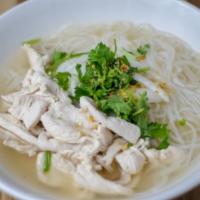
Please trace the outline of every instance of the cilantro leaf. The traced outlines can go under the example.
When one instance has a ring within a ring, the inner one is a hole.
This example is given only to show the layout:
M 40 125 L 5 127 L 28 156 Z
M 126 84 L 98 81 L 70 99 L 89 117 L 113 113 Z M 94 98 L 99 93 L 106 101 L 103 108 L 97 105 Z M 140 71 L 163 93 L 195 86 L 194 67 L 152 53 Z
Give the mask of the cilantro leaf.
M 99 102 L 100 106 L 100 108 L 103 112 L 108 113 L 110 113 L 114 112 L 117 116 L 125 115 L 129 115 L 131 113 L 132 109 L 130 105 L 126 102 L 125 101 L 122 97 L 114 95 L 115 96 L 112 96 L 106 99 L 104 99 Z
M 114 60 L 115 54 L 111 49 L 101 42 L 96 46 L 96 48 L 91 50 L 88 57 L 89 62 L 93 63 L 94 64 L 96 63 L 97 64 L 101 66 L 101 65 L 105 66 L 106 65 L 112 64 Z
M 168 147 L 169 145 L 169 131 L 166 124 L 156 123 L 151 123 L 149 119 L 148 113 L 149 109 L 148 102 L 147 94 L 146 93 L 142 93 L 135 106 L 136 111 L 132 114 L 132 118 L 133 122 L 137 124 L 140 127 L 142 135 L 140 136 L 144 138 L 147 137 L 151 139 L 155 139 L 156 140 L 158 144 L 157 148 L 159 149 L 163 149 Z
M 76 87 L 75 90 L 75 96 L 73 96 L 73 99 L 77 101 L 79 100 L 81 96 L 90 96 L 90 92 L 87 87 L 85 89 L 82 85 L 82 87 Z
M 149 49 L 150 49 L 150 45 L 148 44 L 143 45 L 145 46 L 139 46 L 141 47 L 137 48 L 136 52 L 132 52 L 125 49 L 122 49 L 122 50 L 127 58 L 127 59 L 131 61 L 131 60 L 136 59 L 137 61 L 141 61 L 145 59 Z
M 150 50 L 150 45 L 148 44 L 143 45 L 145 46 L 139 46 L 141 47 L 137 48 L 137 53 L 141 55 L 146 56 L 146 53 L 147 55 L 149 48 Z
M 145 91 L 144 93 L 140 95 L 140 97 L 136 103 L 135 107 L 135 111 L 132 115 L 133 119 L 133 123 L 134 121 L 141 129 L 142 133 L 144 133 L 148 126 L 149 121 L 148 117 L 148 113 L 149 109 L 148 102 L 147 94 Z
M 86 65 L 86 70 L 83 75 L 80 70 L 81 66 L 77 66 L 76 68 L 79 78 L 80 83 L 77 88 L 75 94 L 75 99 L 79 100 L 81 92 L 83 94 L 86 93 L 95 100 L 106 98 L 110 94 L 116 91 L 121 88 L 128 87 L 129 84 L 133 82 L 133 73 L 130 69 L 128 60 L 124 56 L 115 58 L 115 53 L 108 47 L 104 43 L 99 43 L 95 48 L 90 51 L 88 57 L 88 61 Z
M 137 50 L 135 54 L 136 60 L 139 61 L 143 61 L 146 57 L 147 54 L 150 47 L 150 45 L 148 44 L 143 45 L 145 46 L 139 46 L 141 47 L 137 48 Z
M 157 140 L 159 143 L 157 148 L 159 149 L 163 149 L 168 147 L 169 145 L 169 131 L 166 124 L 155 123 L 151 123 L 148 125 L 148 129 L 147 129 L 145 134 L 146 136 Z
M 66 91 L 69 87 L 69 82 L 71 75 L 69 72 L 58 72 L 53 76 L 53 80 L 55 80 L 60 87 L 64 90 Z

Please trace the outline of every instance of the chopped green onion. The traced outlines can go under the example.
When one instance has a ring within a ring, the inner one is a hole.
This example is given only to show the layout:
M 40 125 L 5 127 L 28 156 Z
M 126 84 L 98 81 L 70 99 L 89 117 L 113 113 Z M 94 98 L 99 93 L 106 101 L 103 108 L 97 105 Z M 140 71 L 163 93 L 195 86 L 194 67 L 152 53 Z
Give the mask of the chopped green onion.
M 45 151 L 44 156 L 43 173 L 44 171 L 45 173 L 49 171 L 51 167 L 51 163 L 52 153 L 49 151 Z
M 146 73 L 150 70 L 150 67 L 144 67 L 140 68 L 137 68 L 136 72 L 139 73 L 145 74 Z
M 129 142 L 127 145 L 128 149 L 129 148 L 133 146 L 133 144 Z
M 115 38 L 114 41 L 114 52 L 116 56 L 117 50 L 117 42 Z
M 135 116 L 142 113 L 144 110 L 144 108 L 141 108 L 139 109 L 135 112 L 134 112 L 132 116 Z
M 37 44 L 42 40 L 39 38 L 33 38 L 35 39 L 28 40 L 23 42 L 23 44 L 33 45 Z

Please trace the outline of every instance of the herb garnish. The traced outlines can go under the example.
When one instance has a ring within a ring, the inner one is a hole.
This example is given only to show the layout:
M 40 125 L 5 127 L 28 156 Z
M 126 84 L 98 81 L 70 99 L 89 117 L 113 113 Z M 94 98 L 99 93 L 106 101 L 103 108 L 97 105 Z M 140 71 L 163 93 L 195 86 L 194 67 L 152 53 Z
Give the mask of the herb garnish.
M 182 118 L 182 119 L 176 121 L 176 124 L 180 126 L 185 126 L 187 122 L 186 119 Z
M 134 58 L 138 61 L 143 61 L 145 59 L 150 48 L 150 45 L 148 44 L 144 44 L 146 45 L 141 46 L 138 48 L 137 49 L 135 53 L 134 51 L 134 53 L 123 48 L 122 50 L 128 59 L 132 59 Z
M 99 109 L 108 115 L 114 115 L 139 126 L 141 130 L 141 138 L 149 138 L 155 140 L 157 144 L 156 149 L 162 149 L 167 148 L 169 144 L 169 131 L 166 124 L 151 122 L 148 115 L 149 109 L 147 93 L 141 94 L 139 98 L 134 95 L 137 85 L 137 81 L 134 80 L 135 73 L 145 73 L 149 71 L 149 67 L 138 68 L 131 66 L 126 56 L 127 50 L 124 56 L 117 56 L 116 51 L 117 51 L 116 42 L 115 40 L 115 50 L 113 51 L 107 46 L 101 42 L 93 49 L 89 53 L 85 71 L 83 74 L 81 68 L 82 68 L 81 64 L 76 64 L 76 69 L 79 81 L 79 85 L 75 88 L 75 94 L 72 98 L 78 102 L 81 96 L 90 96 L 95 102 Z M 51 64 L 47 71 L 48 72 L 55 73 L 58 67 L 64 60 L 68 59 L 72 56 L 77 56 L 77 54 L 68 54 L 61 52 L 57 52 L 54 56 Z M 136 59 L 138 56 L 146 56 L 146 55 L 151 45 L 147 44 L 146 45 L 139 47 L 134 55 Z M 70 81 L 61 73 L 61 78 L 57 79 L 58 84 L 64 89 L 68 87 L 63 88 L 63 83 Z M 49 74 L 51 76 L 55 79 L 55 75 Z M 69 79 L 71 75 L 67 75 Z
M 64 52 L 59 51 L 55 51 L 52 56 L 52 59 L 50 63 L 46 68 L 46 72 L 52 79 L 56 81 L 59 86 L 64 90 L 66 91 L 69 87 L 71 74 L 68 72 L 57 72 L 59 66 L 64 62 L 73 58 L 79 57 L 88 53 L 72 53 L 68 54 Z
M 51 166 L 52 153 L 49 151 L 45 151 L 44 156 L 43 171 L 44 172 L 46 173 L 47 172 L 50 170 Z
M 141 55 L 146 56 L 146 53 L 147 55 L 149 48 L 150 50 L 150 45 L 148 44 L 143 45 L 145 46 L 139 46 L 141 47 L 137 48 L 137 54 Z
M 39 38 L 33 38 L 35 39 L 28 40 L 23 42 L 23 44 L 33 45 L 37 44 L 42 40 Z

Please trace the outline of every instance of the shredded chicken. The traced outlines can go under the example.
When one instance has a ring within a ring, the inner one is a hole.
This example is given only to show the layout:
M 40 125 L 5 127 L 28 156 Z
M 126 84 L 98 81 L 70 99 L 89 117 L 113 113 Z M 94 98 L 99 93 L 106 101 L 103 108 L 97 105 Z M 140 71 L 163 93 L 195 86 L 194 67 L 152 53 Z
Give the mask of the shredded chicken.
M 46 111 L 48 106 L 48 102 L 40 98 L 39 96 L 23 95 L 24 96 L 19 96 L 19 98 L 15 98 L 15 99 L 12 105 L 8 111 L 12 114 L 15 118 L 23 121 L 27 129 L 31 129 L 31 128 L 36 126 L 40 120 L 42 114 Z
M 162 162 L 167 164 L 179 160 L 183 160 L 184 155 L 174 147 L 159 151 L 154 149 L 148 149 L 149 144 L 148 140 L 139 139 L 141 135 L 140 128 L 136 125 L 119 118 L 111 116 L 107 116 L 97 109 L 92 99 L 85 97 L 80 97 L 80 107 L 73 105 L 68 93 L 59 88 L 57 84 L 46 75 L 45 70 L 45 66 L 49 61 L 49 56 L 42 56 L 29 46 L 25 44 L 24 48 L 28 55 L 31 67 L 23 81 L 21 90 L 1 97 L 9 104 L 8 113 L 0 113 L 0 136 L 4 144 L 13 148 L 30 156 L 37 155 L 37 170 L 38 178 L 44 183 L 56 187 L 61 185 L 63 173 L 72 176 L 79 187 L 99 193 L 106 194 L 121 194 L 126 195 L 131 193 L 130 185 L 133 180 L 133 175 L 138 174 L 143 168 L 146 162 Z M 168 101 L 168 96 L 162 89 L 157 87 L 150 81 L 141 76 L 137 75 L 135 79 L 143 84 L 146 88 L 150 101 L 155 102 Z M 45 157 L 45 151 L 52 151 L 51 164 L 51 170 L 47 173 L 43 173 L 43 168 Z M 102 172 L 112 173 L 114 164 L 117 170 L 115 178 L 103 176 Z M 74 86 L 71 87 L 70 92 L 74 94 Z M 138 90 L 138 94 L 143 92 L 143 90 Z M 129 142 L 134 146 L 128 147 Z
M 0 127 L 0 139 L 3 140 L 3 144 L 10 147 L 15 149 L 21 153 L 25 153 L 29 155 L 29 156 L 33 156 L 38 152 L 38 148 L 35 146 L 29 143 L 27 143 L 22 140 L 16 136 L 12 133 Z
M 75 180 L 78 184 L 78 185 L 82 187 L 98 193 L 109 194 L 124 194 L 126 195 L 131 193 L 131 190 L 128 188 L 121 185 L 120 184 L 113 181 L 110 181 L 104 178 L 97 173 L 92 167 L 90 163 L 84 162 L 82 164 L 77 167 L 77 170 L 75 176 Z
M 127 143 L 126 141 L 120 138 L 116 138 L 118 139 L 115 139 L 113 143 L 110 145 L 105 153 L 105 155 L 101 156 L 103 155 L 99 155 L 97 156 L 97 160 L 105 169 L 106 167 L 106 169 L 111 171 L 112 169 L 112 165 L 111 165 L 114 160 L 116 155 L 117 155 L 117 153 L 121 151 Z
M 136 143 L 140 136 L 140 131 L 139 127 L 122 119 L 114 117 L 106 117 L 106 115 L 99 111 L 98 110 L 95 106 L 93 100 L 87 97 L 81 97 L 80 100 L 80 105 L 83 109 L 84 108 L 88 109 L 89 113 L 93 116 L 96 121 L 102 124 L 109 129 L 118 135 L 122 137 L 128 141 L 134 143 Z
M 137 148 L 133 147 L 130 148 L 124 151 L 116 156 L 116 160 L 119 164 L 123 171 L 131 174 L 135 174 L 139 173 L 142 169 L 145 163 L 145 157 Z

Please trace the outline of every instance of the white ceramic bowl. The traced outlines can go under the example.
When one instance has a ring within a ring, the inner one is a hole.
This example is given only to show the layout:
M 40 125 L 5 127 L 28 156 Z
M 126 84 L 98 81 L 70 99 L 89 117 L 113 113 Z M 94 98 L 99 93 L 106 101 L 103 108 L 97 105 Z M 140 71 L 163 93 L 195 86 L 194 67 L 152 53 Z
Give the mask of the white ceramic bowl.
M 196 8 L 182 1 L 174 0 L 30 0 L 23 4 L 18 6 L 1 16 L 0 17 L 0 65 L 2 68 L 4 62 L 16 51 L 24 40 L 48 34 L 56 30 L 61 26 L 69 22 L 93 22 L 102 21 L 125 20 L 149 23 L 162 30 L 173 33 L 186 41 L 195 49 L 200 51 L 200 44 L 199 40 L 200 32 L 200 11 Z M 21 200 L 42 200 L 46 199 L 51 200 L 59 199 L 53 191 L 47 193 L 42 187 L 35 188 L 30 182 L 18 179 L 17 172 L 10 171 L 0 157 L 0 189 L 16 197 Z M 174 183 L 166 188 L 147 196 L 142 196 L 138 199 L 158 200 L 170 199 L 193 188 L 195 186 L 200 183 L 200 170 L 199 172 L 200 163 L 193 167 L 178 180 Z M 13 165 L 17 165 L 17 163 L 13 163 Z M 133 197 L 129 199 L 135 199 Z

